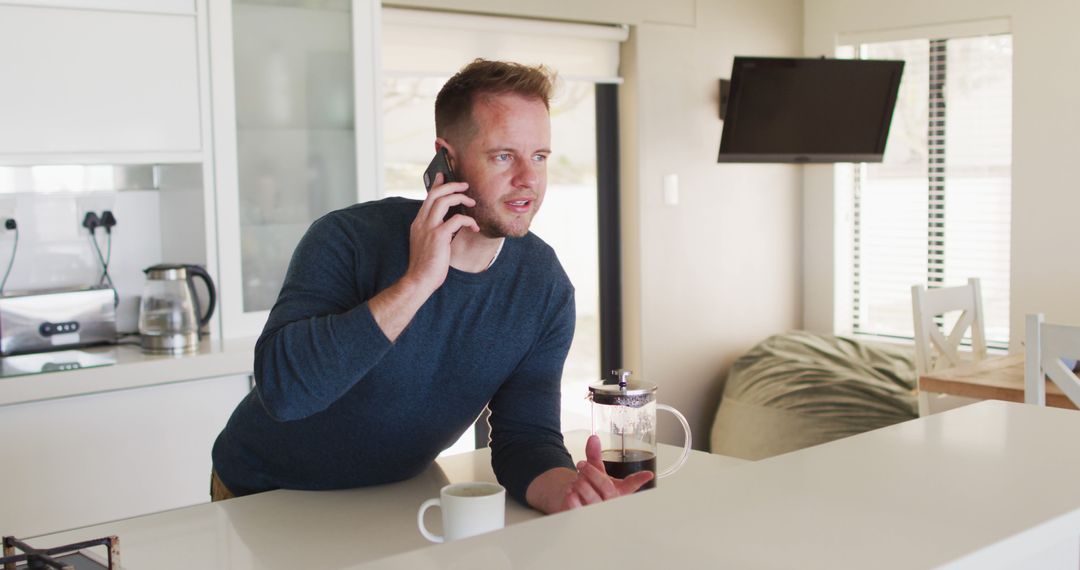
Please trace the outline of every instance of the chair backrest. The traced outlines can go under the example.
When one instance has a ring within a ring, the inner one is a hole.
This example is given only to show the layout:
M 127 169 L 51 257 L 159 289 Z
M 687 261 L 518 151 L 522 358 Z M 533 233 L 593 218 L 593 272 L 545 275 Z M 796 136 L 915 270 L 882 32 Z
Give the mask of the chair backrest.
M 912 298 L 914 322 L 914 338 L 916 350 L 916 368 L 920 374 L 961 364 L 959 347 L 966 331 L 971 330 L 973 360 L 985 359 L 987 350 L 984 319 L 979 278 L 969 278 L 967 285 L 962 286 L 928 289 L 921 285 L 912 286 Z M 934 322 L 934 317 L 953 311 L 963 311 L 952 330 L 946 334 Z
M 1025 379 L 1025 402 L 1045 406 L 1046 394 L 1045 377 L 1054 382 L 1073 403 L 1080 407 L 1080 378 L 1064 364 L 1063 358 L 1080 359 L 1080 326 L 1057 325 L 1045 323 L 1043 314 L 1030 314 L 1026 318 Z

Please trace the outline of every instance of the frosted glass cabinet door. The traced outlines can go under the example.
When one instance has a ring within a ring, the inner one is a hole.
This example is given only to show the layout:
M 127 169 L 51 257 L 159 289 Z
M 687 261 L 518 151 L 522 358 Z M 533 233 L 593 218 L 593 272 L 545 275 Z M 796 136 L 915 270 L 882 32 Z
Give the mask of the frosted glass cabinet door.
M 326 213 L 376 195 L 377 179 L 372 141 L 377 128 L 370 98 L 376 76 L 371 47 L 377 24 L 377 2 L 344 0 L 319 2 L 268 0 L 239 0 L 226 7 L 211 8 L 211 29 L 221 29 L 223 19 L 230 22 L 213 52 L 211 58 L 232 73 L 214 77 L 215 135 L 218 156 L 223 326 L 225 337 L 257 334 L 278 294 L 294 247 L 312 222 Z

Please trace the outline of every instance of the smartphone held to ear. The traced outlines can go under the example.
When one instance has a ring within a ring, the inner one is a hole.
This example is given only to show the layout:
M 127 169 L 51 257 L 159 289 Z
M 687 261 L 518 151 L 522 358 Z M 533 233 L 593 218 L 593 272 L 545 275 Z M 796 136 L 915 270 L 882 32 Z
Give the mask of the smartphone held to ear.
M 449 163 L 447 147 L 442 147 L 437 152 L 435 156 L 429 164 L 423 175 L 423 181 L 427 191 L 430 192 L 435 180 L 437 174 L 442 172 L 443 176 L 442 184 L 458 181 L 457 180 Z M 461 205 L 450 207 L 444 219 L 448 220 L 456 214 L 465 212 L 464 208 Z
M 435 156 L 429 164 L 423 175 L 423 180 L 426 190 L 430 191 L 435 181 L 436 176 L 439 172 L 443 174 L 443 183 L 452 182 L 456 181 L 454 174 L 449 164 L 447 148 L 442 146 L 437 152 Z

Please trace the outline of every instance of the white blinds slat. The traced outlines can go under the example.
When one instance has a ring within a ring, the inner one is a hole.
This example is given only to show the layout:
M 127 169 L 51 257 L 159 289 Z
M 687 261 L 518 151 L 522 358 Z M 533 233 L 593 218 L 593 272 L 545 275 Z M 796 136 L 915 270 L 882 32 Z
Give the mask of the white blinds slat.
M 382 14 L 382 65 L 384 73 L 417 76 L 450 76 L 475 57 L 497 60 L 507 60 L 527 64 L 544 64 L 558 72 L 563 78 L 599 82 L 618 83 L 619 44 L 628 37 L 627 27 L 525 20 L 512 18 L 390 8 L 384 8 Z M 543 54 L 543 60 L 537 60 L 537 54 Z

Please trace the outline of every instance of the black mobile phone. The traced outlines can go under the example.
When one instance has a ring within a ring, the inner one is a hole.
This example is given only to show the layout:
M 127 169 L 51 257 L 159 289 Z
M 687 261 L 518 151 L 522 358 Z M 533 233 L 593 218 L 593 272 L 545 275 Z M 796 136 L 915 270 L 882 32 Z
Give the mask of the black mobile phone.
M 449 164 L 447 148 L 442 146 L 437 152 L 435 156 L 429 164 L 423 175 L 423 180 L 426 190 L 430 191 L 437 175 L 440 171 L 443 175 L 443 183 L 452 182 L 456 181 L 453 172 Z

